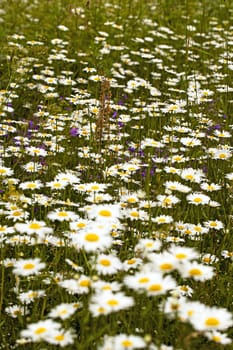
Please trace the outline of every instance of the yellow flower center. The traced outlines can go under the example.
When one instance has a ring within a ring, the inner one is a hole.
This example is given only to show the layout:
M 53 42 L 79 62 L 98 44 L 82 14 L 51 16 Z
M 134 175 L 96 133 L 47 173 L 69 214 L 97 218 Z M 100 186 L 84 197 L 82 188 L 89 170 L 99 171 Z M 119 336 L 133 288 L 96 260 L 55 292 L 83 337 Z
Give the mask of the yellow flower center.
M 110 266 L 111 264 L 111 262 L 109 260 L 105 259 L 101 259 L 100 262 L 101 265 L 106 266 Z
M 186 175 L 185 179 L 186 178 L 188 180 L 193 180 L 194 178 L 194 176 L 190 174 L 191 175 Z
M 22 212 L 20 211 L 14 211 L 12 214 L 12 215 L 18 217 L 16 216 L 21 216 L 22 214 Z
M 64 340 L 65 336 L 62 334 L 55 336 L 55 340 L 60 341 Z
M 159 284 L 153 284 L 149 286 L 148 290 L 152 292 L 157 292 L 162 290 L 162 286 Z
M 133 211 L 129 214 L 133 217 L 139 217 L 139 213 L 135 211 Z
M 34 333 L 38 335 L 46 332 L 48 330 L 44 327 L 39 327 L 41 328 L 36 329 Z
M 206 319 L 205 324 L 207 326 L 213 327 L 217 327 L 220 323 L 218 319 L 214 317 L 209 317 L 211 318 Z
M 203 273 L 200 269 L 196 268 L 194 268 L 190 270 L 189 273 L 190 276 L 198 276 L 203 274 Z
M 166 222 L 165 218 L 159 218 L 158 221 L 158 223 L 162 223 Z
M 98 212 L 98 213 L 100 216 L 107 217 L 111 217 L 112 215 L 111 211 L 106 209 L 103 209 Z
M 91 188 L 91 190 L 95 191 L 99 189 L 99 186 L 97 185 L 92 185 Z
M 129 203 L 135 203 L 136 201 L 136 199 L 132 197 L 130 198 L 128 198 L 127 201 Z
M 58 213 L 58 216 L 63 217 L 67 217 L 68 216 L 67 212 L 62 211 Z
M 65 309 L 61 310 L 60 309 L 59 315 L 65 315 L 69 312 Z
M 220 342 L 221 341 L 221 337 L 216 335 L 215 334 L 212 338 L 212 340 L 216 342 Z
M 163 201 L 164 204 L 167 205 L 171 204 L 171 202 L 172 202 L 170 198 L 165 198 Z
M 39 229 L 42 227 L 40 224 L 36 223 L 31 223 L 29 226 L 30 229 L 36 229 L 34 230 Z
M 117 306 L 119 304 L 118 300 L 114 299 L 109 299 L 111 300 L 108 300 L 107 304 L 111 306 Z
M 129 259 L 127 262 L 128 265 L 132 265 L 137 261 L 134 259 Z
M 220 153 L 219 156 L 220 159 L 222 159 L 226 158 L 226 154 L 222 153 Z
M 99 236 L 97 234 L 93 233 L 87 233 L 85 237 L 86 241 L 93 242 L 97 242 L 99 240 Z
M 189 291 L 188 290 L 188 287 L 186 286 L 181 286 L 180 289 L 185 292 Z
M 163 270 L 171 270 L 173 267 L 174 266 L 170 263 L 164 263 L 160 265 L 160 269 Z
M 103 307 L 99 307 L 98 310 L 99 313 L 104 313 L 105 312 L 105 308 Z
M 184 259 L 188 256 L 187 255 L 183 253 L 179 253 L 174 256 L 178 259 Z
M 34 268 L 35 266 L 35 264 L 31 263 L 27 263 L 24 265 L 24 269 L 26 270 L 30 270 Z
M 196 197 L 196 199 L 195 197 L 193 201 L 196 203 L 201 203 L 202 201 L 203 200 L 199 197 Z
M 103 285 L 102 290 L 111 290 L 111 287 L 107 285 L 105 286 L 104 287 Z
M 53 186 L 53 187 L 58 188 L 62 186 L 61 183 L 57 182 L 58 183 L 54 183 Z
M 217 223 L 215 222 L 210 222 L 209 226 L 210 225 L 212 227 L 216 227 L 217 225 Z
M 124 339 L 121 343 L 123 347 L 128 348 L 126 347 L 131 347 L 133 344 L 133 342 L 127 339 L 125 341 Z
M 87 280 L 81 280 L 79 283 L 80 286 L 83 287 L 89 287 L 90 285 L 90 281 L 86 279 Z
M 36 188 L 36 184 L 32 183 L 28 183 L 30 184 L 27 184 L 27 188 L 33 189 Z
M 148 283 L 150 281 L 148 277 L 143 277 L 141 278 L 140 278 L 138 282 L 141 284 Z
M 82 222 L 78 223 L 77 226 L 76 224 L 77 228 L 82 228 L 86 226 L 86 224 Z

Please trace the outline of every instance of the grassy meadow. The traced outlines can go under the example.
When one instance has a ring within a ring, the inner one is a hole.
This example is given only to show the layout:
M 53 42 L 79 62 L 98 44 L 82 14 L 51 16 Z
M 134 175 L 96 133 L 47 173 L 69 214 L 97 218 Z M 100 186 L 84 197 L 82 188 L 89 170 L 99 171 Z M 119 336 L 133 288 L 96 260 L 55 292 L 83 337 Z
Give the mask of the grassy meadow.
M 233 169 L 232 165 L 233 99 L 233 6 L 232 0 L 107 0 L 0 0 L 0 255 L 0 349 L 51 350 L 59 348 L 85 350 L 207 350 L 232 349 L 233 209 Z

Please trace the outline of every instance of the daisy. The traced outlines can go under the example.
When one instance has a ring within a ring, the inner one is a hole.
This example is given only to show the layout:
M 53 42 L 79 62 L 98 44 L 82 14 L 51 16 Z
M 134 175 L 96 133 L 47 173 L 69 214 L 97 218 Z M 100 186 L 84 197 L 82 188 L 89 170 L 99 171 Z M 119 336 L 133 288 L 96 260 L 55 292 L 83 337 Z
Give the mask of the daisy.
M 132 208 L 124 211 L 124 215 L 131 220 L 138 220 L 147 221 L 149 218 L 149 216 L 146 211 L 136 208 Z
M 134 299 L 131 297 L 125 295 L 124 293 L 120 292 L 113 293 L 112 291 L 102 291 L 101 293 L 95 294 L 92 297 L 89 307 L 91 312 L 94 305 L 97 305 L 105 310 L 103 314 L 110 314 L 110 313 L 119 311 L 125 309 L 127 309 L 134 305 Z
M 180 142 L 184 145 L 188 147 L 192 147 L 201 145 L 201 141 L 199 139 L 190 137 L 182 137 L 181 139 L 180 137 Z
M 120 334 L 113 337 L 113 344 L 114 344 L 112 349 L 115 350 L 129 350 L 146 348 L 146 343 L 143 338 L 139 336 L 123 334 Z
M 26 292 L 21 292 L 17 297 L 23 305 L 24 304 L 29 304 L 35 300 L 37 298 L 41 298 L 46 296 L 46 294 L 44 290 L 29 290 Z
M 197 301 L 188 301 L 183 297 L 179 299 L 181 301 L 179 306 L 180 306 L 178 310 L 178 315 L 179 319 L 183 322 L 186 322 L 190 320 L 190 319 L 196 312 L 199 313 L 199 311 L 202 307 L 203 305 L 201 302 Z
M 223 138 L 231 138 L 232 136 L 230 132 L 223 130 L 219 131 L 221 130 L 214 130 L 213 134 L 218 137 Z
M 195 224 L 191 225 L 191 228 L 192 234 L 204 234 L 209 232 L 209 229 L 208 228 L 203 226 L 200 224 Z
M 27 189 L 31 190 L 40 189 L 43 185 L 41 181 L 39 180 L 34 180 L 36 181 L 31 181 L 21 182 L 19 186 L 19 188 L 23 189 L 23 190 Z
M 28 154 L 32 156 L 38 156 L 38 157 L 40 156 L 45 157 L 47 155 L 47 151 L 41 148 L 36 147 L 32 146 L 30 146 L 26 148 L 25 151 Z
M 26 172 L 31 173 L 35 173 L 41 170 L 42 169 L 42 165 L 40 163 L 36 162 L 29 162 L 24 165 L 22 165 L 22 167 Z
M 187 247 L 177 246 L 173 244 L 169 247 L 168 252 L 172 254 L 177 260 L 179 262 L 185 263 L 190 260 L 196 259 L 198 258 L 198 254 L 195 249 Z
M 152 222 L 154 222 L 158 224 L 167 224 L 173 222 L 173 220 L 172 216 L 166 215 L 162 215 L 158 216 L 154 218 L 152 218 Z
M 99 254 L 97 260 L 96 259 L 95 269 L 96 269 L 98 273 L 105 275 L 111 275 L 117 273 L 122 268 L 122 264 L 119 258 L 113 255 Z
M 232 157 L 232 152 L 230 150 L 224 149 L 211 149 L 209 153 L 211 154 L 211 158 L 213 159 L 217 159 L 226 160 Z
M 205 254 L 201 256 L 201 261 L 205 264 L 210 264 L 218 262 L 219 260 L 215 255 L 208 253 L 209 254 Z
M 223 250 L 221 253 L 221 257 L 222 256 L 225 258 L 231 258 L 233 261 L 233 252 L 231 252 L 227 250 Z
M 0 236 L 1 238 L 4 234 L 8 235 L 9 233 L 13 233 L 15 232 L 14 228 L 9 226 L 3 225 L 0 224 Z
M 175 196 L 171 195 L 159 195 L 156 197 L 158 201 L 158 205 L 164 208 L 171 208 L 176 204 L 181 201 L 180 200 L 180 199 Z
M 77 309 L 76 305 L 78 304 L 72 303 L 61 303 L 52 309 L 48 315 L 49 317 L 54 318 L 60 318 L 63 320 L 67 319 L 72 315 L 74 314 Z
M 158 253 L 154 253 L 148 254 L 148 258 L 151 263 L 153 270 L 158 271 L 163 274 L 164 273 L 168 273 L 176 269 L 177 265 L 177 261 L 178 259 L 172 254 L 166 251 L 163 252 L 159 254 Z
M 72 330 L 67 330 L 59 329 L 61 330 L 56 330 L 53 332 L 45 336 L 45 341 L 51 344 L 58 345 L 62 347 L 64 347 L 70 344 L 73 344 L 75 336 Z
M 170 167 L 166 166 L 165 165 L 164 170 L 166 173 L 176 174 L 179 174 L 180 172 L 180 170 L 174 167 Z
M 20 316 L 24 316 L 29 314 L 29 309 L 28 311 L 27 307 L 18 305 L 11 305 L 13 306 L 9 306 L 5 308 L 5 312 L 10 316 L 13 318 L 18 318 Z
M 88 196 L 86 197 L 86 201 L 89 202 L 93 203 L 94 204 L 99 204 L 103 202 L 108 202 L 113 200 L 113 197 L 110 195 L 106 193 L 99 193 L 101 192 L 95 193 L 96 192 L 92 193 Z
M 27 329 L 21 331 L 21 337 L 24 338 L 28 338 L 32 341 L 34 342 L 41 341 L 45 340 L 48 336 L 51 336 L 55 334 L 61 327 L 61 325 L 53 320 L 47 319 L 48 320 L 39 321 L 36 323 L 32 323 L 27 326 Z
M 204 222 L 204 226 L 207 228 L 211 229 L 220 230 L 224 228 L 224 224 L 221 221 L 217 220 L 211 220 Z
M 104 192 L 109 185 L 107 184 L 100 183 L 94 182 L 92 183 L 87 183 L 86 186 L 86 191 L 89 192 Z
M 85 275 L 81 275 L 78 280 L 74 279 L 69 279 L 61 281 L 58 283 L 61 287 L 66 289 L 67 290 L 69 294 L 85 294 L 89 293 L 92 283 L 91 279 L 87 276 Z
M 68 182 L 67 181 L 59 180 L 53 180 L 55 181 L 46 182 L 46 186 L 49 187 L 50 187 L 51 190 L 57 190 L 64 189 L 68 184 Z
M 181 285 L 177 286 L 172 292 L 172 296 L 173 295 L 180 297 L 191 297 L 193 294 L 193 289 L 187 285 Z
M 192 278 L 197 281 L 203 281 L 201 282 L 211 279 L 214 275 L 214 271 L 213 267 L 200 264 L 196 262 L 186 262 L 186 263 L 179 266 L 179 271 L 181 274 L 183 278 Z
M 126 260 L 123 262 L 123 270 L 126 271 L 133 269 L 135 269 L 140 266 L 142 265 L 143 260 L 139 258 L 133 257 L 133 258 Z
M 211 332 L 205 332 L 204 334 L 209 340 L 219 344 L 225 345 L 230 344 L 232 343 L 232 339 L 231 339 L 225 334 L 221 333 L 217 331 L 213 331 Z
M 121 289 L 121 285 L 117 282 L 109 282 L 101 280 L 100 280 L 93 282 L 93 284 L 92 285 L 94 290 L 98 293 L 104 291 L 109 291 L 116 292 L 120 290 Z
M 15 209 L 11 211 L 9 211 L 6 213 L 6 217 L 7 219 L 11 219 L 15 222 L 16 221 L 21 221 L 27 219 L 29 217 L 29 213 L 19 208 Z
M 175 181 L 166 181 L 164 184 L 164 185 L 166 188 L 167 189 L 173 191 L 175 190 L 183 193 L 187 193 L 191 191 L 191 188 L 180 183 L 181 182 Z
M 4 177 L 13 175 L 13 170 L 7 167 L 3 166 L 0 164 L 0 177 Z
M 162 244 L 160 240 L 151 239 L 147 238 L 141 238 L 138 243 L 135 247 L 134 250 L 136 253 L 140 253 L 142 252 L 144 253 L 156 251 L 160 249 Z
M 76 235 L 72 236 L 72 241 L 74 245 L 77 249 L 83 249 L 88 252 L 93 252 L 98 250 L 101 251 L 111 247 L 113 240 L 110 234 L 109 233 L 109 227 L 108 229 L 92 224 L 86 228 L 80 231 L 78 235 Z
M 146 288 L 152 280 L 151 277 L 152 273 L 148 268 L 148 270 L 136 272 L 134 275 L 129 275 L 124 278 L 124 283 L 127 287 L 135 290 L 139 292 L 145 291 Z
M 146 292 L 148 296 L 155 296 L 159 295 L 164 294 L 169 290 L 171 290 L 175 288 L 176 287 L 176 283 L 174 279 L 169 276 L 167 276 L 163 277 L 160 273 L 152 273 L 150 277 L 150 281 L 145 287 Z
M 225 176 L 225 178 L 232 181 L 233 179 L 233 172 L 229 173 L 228 172 Z
M 122 215 L 120 206 L 116 204 L 111 204 L 113 205 L 92 205 L 88 211 L 87 213 L 89 218 L 92 219 L 94 219 L 100 222 L 106 223 L 106 224 L 111 222 L 118 221 L 119 217 L 120 219 Z
M 181 308 L 186 301 L 184 297 L 180 296 L 177 295 L 179 294 L 174 294 L 174 296 L 172 291 L 172 296 L 170 296 L 164 301 L 160 307 L 160 310 L 167 314 L 170 319 L 178 318 L 177 317 L 178 313 Z
M 210 197 L 201 193 L 197 192 L 193 193 L 192 193 L 186 196 L 187 201 L 192 204 L 196 205 L 200 205 L 200 204 L 204 205 L 209 203 L 210 201 Z
M 58 173 L 56 176 L 54 180 L 60 182 L 58 181 L 66 182 L 70 184 L 79 183 L 80 181 L 80 180 L 76 174 L 70 171 L 66 171 L 68 172 Z
M 80 230 L 85 228 L 90 223 L 89 220 L 80 218 L 78 218 L 74 221 L 69 222 L 70 230 L 76 232 Z
M 120 199 L 122 203 L 123 202 L 126 202 L 128 204 L 135 204 L 139 202 L 139 199 L 137 194 L 125 194 L 123 195 L 122 195 Z
M 68 211 L 61 209 L 55 209 L 55 211 L 51 212 L 48 213 L 47 216 L 51 221 L 56 221 L 56 220 L 61 222 L 64 221 L 73 221 L 77 218 L 77 214 L 72 211 Z
M 200 183 L 205 176 L 205 175 L 202 170 L 190 168 L 185 168 L 187 169 L 183 169 L 180 173 L 181 178 L 188 181 L 193 182 Z
M 17 275 L 23 276 L 27 276 L 32 275 L 39 274 L 41 269 L 44 269 L 46 265 L 44 262 L 43 264 L 39 258 L 34 258 L 36 259 L 20 259 L 15 262 L 14 265 L 13 273 Z
M 210 307 L 203 305 L 199 307 L 199 308 L 190 318 L 189 320 L 193 327 L 198 331 L 213 331 L 224 330 L 228 328 L 233 326 L 233 322 L 231 313 L 225 309 L 224 308 Z
M 51 234 L 53 231 L 53 229 L 48 227 L 46 227 L 46 223 L 44 221 L 40 221 L 34 220 L 33 221 L 29 221 L 25 223 L 17 223 L 15 224 L 15 228 L 18 232 L 23 233 L 29 234 L 30 235 L 34 233 L 38 235 L 39 236 L 43 237 L 47 234 Z
M 176 154 L 178 155 L 175 155 L 171 157 L 171 162 L 173 163 L 177 163 L 175 162 L 179 163 L 182 163 L 186 161 L 188 159 L 182 155 Z
M 217 184 L 213 183 L 209 184 L 205 182 L 203 182 L 202 184 L 201 182 L 200 188 L 204 190 L 209 192 L 216 191 L 217 191 L 221 189 L 221 186 Z

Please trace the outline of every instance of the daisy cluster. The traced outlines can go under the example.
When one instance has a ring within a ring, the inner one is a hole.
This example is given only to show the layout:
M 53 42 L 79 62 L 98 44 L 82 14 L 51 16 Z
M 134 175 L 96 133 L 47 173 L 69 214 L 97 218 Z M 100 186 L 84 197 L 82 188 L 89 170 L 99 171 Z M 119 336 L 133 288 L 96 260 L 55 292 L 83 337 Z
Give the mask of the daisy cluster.
M 232 145 L 233 116 L 232 101 L 233 41 L 232 8 L 226 4 L 213 8 L 215 15 L 206 14 L 199 1 L 193 0 L 194 8 L 185 11 L 179 4 L 176 10 L 184 21 L 161 19 L 160 12 L 167 9 L 150 1 L 118 2 L 73 1 L 69 6 L 60 1 L 43 2 L 26 0 L 19 2 L 12 26 L 8 25 L 14 4 L 1 0 L 0 20 L 4 27 L 5 40 L 0 58 L 2 79 L 0 86 L 0 208 L 1 280 L 0 311 L 3 322 L 2 349 L 20 348 L 42 344 L 51 349 L 55 346 L 84 349 L 113 350 L 137 349 L 164 350 L 206 349 L 209 345 L 217 350 L 221 345 L 232 346 L 228 329 L 233 326 L 231 290 L 233 196 Z

